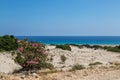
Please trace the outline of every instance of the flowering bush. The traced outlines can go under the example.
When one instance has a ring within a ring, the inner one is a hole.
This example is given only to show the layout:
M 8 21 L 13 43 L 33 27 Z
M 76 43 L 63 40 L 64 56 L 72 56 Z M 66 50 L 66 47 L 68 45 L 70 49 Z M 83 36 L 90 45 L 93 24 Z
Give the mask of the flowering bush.
M 39 43 L 29 42 L 26 40 L 21 40 L 23 41 L 19 40 L 16 42 L 18 43 L 17 56 L 15 60 L 17 62 L 24 68 L 22 69 L 28 70 L 33 69 L 44 68 L 48 67 L 46 68 L 51 68 L 54 67 L 50 64 L 46 63 L 47 59 L 48 51 L 45 50 L 42 44 Z

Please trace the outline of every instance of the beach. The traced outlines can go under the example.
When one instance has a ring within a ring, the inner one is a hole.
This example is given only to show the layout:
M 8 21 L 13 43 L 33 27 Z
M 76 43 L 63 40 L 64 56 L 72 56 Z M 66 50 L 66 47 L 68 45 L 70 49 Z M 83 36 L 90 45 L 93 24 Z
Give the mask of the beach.
M 5 54 L 4 55 L 0 55 L 0 57 L 3 57 L 0 60 L 0 64 L 2 63 L 4 66 L 8 66 L 8 67 L 5 67 L 3 71 L 3 67 L 0 66 L 0 70 L 4 72 L 6 71 L 6 73 L 1 73 L 0 76 L 1 76 L 0 80 L 34 80 L 32 79 L 37 80 L 120 80 L 120 53 L 108 51 L 103 49 L 99 49 L 87 48 L 86 47 L 80 48 L 76 46 L 70 45 L 71 51 L 65 50 L 59 49 L 61 48 L 56 48 L 56 46 L 54 45 L 46 45 L 45 47 L 48 51 L 49 49 L 48 62 L 50 63 L 55 66 L 54 67 L 53 71 L 52 71 L 48 69 L 39 70 L 36 72 L 31 72 L 33 73 L 27 72 L 27 74 L 23 72 L 19 73 L 16 73 L 7 75 L 8 72 L 6 70 L 10 67 L 11 63 L 10 65 L 12 59 L 10 55 L 9 56 Z M 76 65 L 81 65 L 85 68 L 84 69 L 82 68 L 79 70 L 72 70 L 73 66 L 75 66 Z M 15 69 L 11 69 L 14 71 L 16 69 L 20 68 L 21 67 L 17 64 L 15 62 L 12 66 L 13 67 L 15 67 Z M 64 55 L 65 59 L 66 57 L 65 61 L 62 61 L 60 57 Z M 4 64 L 1 62 L 5 61 L 8 63 Z M 7 60 L 6 58 L 7 56 Z M 9 59 L 11 60 L 8 60 Z M 17 65 L 17 68 L 16 66 Z
M 97 49 L 97 50 L 89 48 L 83 47 L 85 48 L 79 48 L 75 46 L 70 46 L 72 50 L 70 51 L 60 49 L 56 48 L 54 47 L 56 46 L 47 46 L 47 49 L 51 50 L 49 52 L 49 58 L 51 55 L 53 59 L 51 63 L 57 68 L 64 67 L 64 68 L 67 67 L 72 67 L 72 66 L 77 64 L 82 65 L 84 65 L 87 69 L 89 66 L 89 64 L 97 62 L 99 62 L 102 64 L 99 66 L 108 66 L 112 65 L 109 63 L 116 62 L 120 62 L 120 54 L 118 53 L 108 51 L 101 49 Z M 61 61 L 61 58 L 60 58 L 63 54 L 66 58 L 66 59 L 65 63 L 61 64 L 60 65 Z
M 120 0 L 11 0 L 0 0 L 0 80 L 120 80 Z

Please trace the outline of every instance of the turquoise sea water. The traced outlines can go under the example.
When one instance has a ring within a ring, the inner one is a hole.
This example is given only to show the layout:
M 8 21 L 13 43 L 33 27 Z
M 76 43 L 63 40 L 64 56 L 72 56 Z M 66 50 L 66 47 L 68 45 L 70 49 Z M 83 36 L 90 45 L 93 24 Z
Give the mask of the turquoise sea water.
M 112 45 L 116 44 L 119 45 L 120 43 L 120 36 L 16 36 L 16 38 L 21 39 L 19 40 L 26 38 L 30 41 L 41 42 L 45 44 L 105 44 Z

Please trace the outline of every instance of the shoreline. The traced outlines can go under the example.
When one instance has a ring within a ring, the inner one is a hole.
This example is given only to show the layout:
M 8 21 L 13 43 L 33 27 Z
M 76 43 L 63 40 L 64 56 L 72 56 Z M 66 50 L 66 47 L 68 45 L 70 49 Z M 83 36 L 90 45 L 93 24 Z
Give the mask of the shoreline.
M 117 46 L 119 46 L 120 44 L 67 44 L 63 43 L 65 44 L 44 44 L 47 45 L 79 45 L 77 46 L 81 45 L 80 46 L 84 45 L 88 45 L 92 46 L 96 45 L 101 46 L 114 46 L 112 47 Z
M 25 38 L 29 39 L 28 40 L 28 41 L 41 42 L 45 44 L 78 44 L 83 45 L 83 44 L 98 45 L 119 45 L 120 43 L 120 36 L 17 36 L 16 38 L 21 40 Z

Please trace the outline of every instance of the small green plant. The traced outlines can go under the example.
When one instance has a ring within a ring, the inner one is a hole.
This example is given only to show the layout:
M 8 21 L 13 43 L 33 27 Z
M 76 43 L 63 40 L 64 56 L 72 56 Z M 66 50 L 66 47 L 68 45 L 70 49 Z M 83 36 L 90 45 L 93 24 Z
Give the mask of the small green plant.
M 71 47 L 68 45 L 56 45 L 56 48 L 60 48 L 61 49 L 71 51 Z
M 81 45 L 78 44 L 70 44 L 70 45 L 78 47 Z
M 81 70 L 86 68 L 82 65 L 77 64 L 75 65 L 74 65 L 70 71 Z
M 83 44 L 85 45 L 81 45 L 81 47 L 92 48 L 92 46 L 88 44 Z
M 96 49 L 94 50 L 98 49 L 102 49 L 104 47 L 97 45 L 93 45 L 92 48 Z
M 65 62 L 67 58 L 65 57 L 67 56 L 61 55 L 61 61 L 64 62 Z
M 100 62 L 96 62 L 94 63 L 90 63 L 89 66 L 99 65 L 103 64 Z
M 7 51 L 16 50 L 18 48 L 17 39 L 13 37 L 15 36 L 9 35 L 4 35 L 6 36 L 1 36 L 0 39 L 0 50 L 3 51 Z
M 48 68 L 52 70 L 53 68 L 54 70 L 54 66 L 50 63 L 45 63 L 43 66 L 43 68 Z
M 116 47 L 107 47 L 106 49 L 109 51 L 116 52 L 120 52 L 120 47 L 118 46 L 114 46 Z

